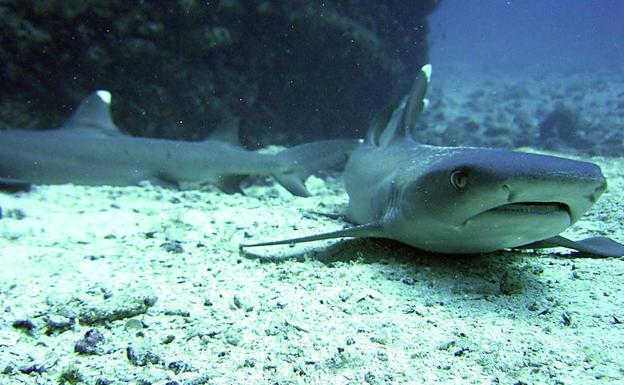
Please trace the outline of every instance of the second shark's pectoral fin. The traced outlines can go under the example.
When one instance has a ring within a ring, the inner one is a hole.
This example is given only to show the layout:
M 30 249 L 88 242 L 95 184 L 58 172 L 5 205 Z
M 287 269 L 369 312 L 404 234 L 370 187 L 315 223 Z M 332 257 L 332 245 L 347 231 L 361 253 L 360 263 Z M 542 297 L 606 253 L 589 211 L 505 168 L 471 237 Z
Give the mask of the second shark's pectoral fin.
M 309 175 L 319 170 L 325 170 L 345 163 L 350 153 L 362 142 L 358 139 L 338 139 L 336 140 L 329 140 L 319 141 L 298 145 L 278 153 L 277 157 L 283 159 L 285 163 L 289 165 L 289 170 L 285 172 L 272 174 L 276 180 L 293 195 L 305 197 L 311 196 L 304 183 Z
M 615 257 L 624 256 L 624 245 L 606 237 L 592 237 L 580 240 L 571 240 L 561 236 L 557 236 L 532 244 L 524 246 L 524 248 L 536 248 L 559 247 L 563 247 L 575 250 L 579 252 L 590 256 L 607 257 Z
M 360 225 L 341 230 L 302 237 L 279 240 L 249 244 L 240 244 L 239 247 L 241 250 L 245 248 L 263 246 L 286 245 L 330 239 L 353 237 L 357 238 L 362 237 L 379 237 L 383 235 L 383 223 L 378 222 Z
M 220 176 L 218 181 L 214 183 L 219 189 L 227 194 L 232 194 L 237 193 L 244 194 L 240 186 L 242 181 L 246 177 L 243 175 L 223 175 L 225 176 Z
M 19 179 L 5 178 L 0 178 L 0 191 L 12 193 L 19 192 L 25 192 L 30 191 L 31 185 L 29 181 Z
M 303 197 L 307 197 L 311 195 L 307 189 L 304 183 L 304 178 L 307 178 L 307 176 L 301 176 L 295 173 L 286 173 L 282 174 L 277 174 L 273 176 L 278 182 L 282 186 L 293 195 Z

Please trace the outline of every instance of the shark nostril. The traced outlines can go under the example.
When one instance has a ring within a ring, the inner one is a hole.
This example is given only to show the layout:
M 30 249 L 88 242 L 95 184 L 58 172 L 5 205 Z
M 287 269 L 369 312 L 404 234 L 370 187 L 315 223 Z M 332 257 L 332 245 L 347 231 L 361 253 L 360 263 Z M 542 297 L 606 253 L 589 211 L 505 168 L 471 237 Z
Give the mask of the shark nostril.
M 596 188 L 590 198 L 591 202 L 593 203 L 597 202 L 597 201 L 602 194 L 603 193 L 605 192 L 607 188 L 607 184 L 606 179 L 601 185 Z
M 503 187 L 503 189 L 507 195 L 507 201 L 509 202 L 513 202 L 515 197 L 515 195 L 511 188 L 508 184 L 503 184 L 502 189 Z

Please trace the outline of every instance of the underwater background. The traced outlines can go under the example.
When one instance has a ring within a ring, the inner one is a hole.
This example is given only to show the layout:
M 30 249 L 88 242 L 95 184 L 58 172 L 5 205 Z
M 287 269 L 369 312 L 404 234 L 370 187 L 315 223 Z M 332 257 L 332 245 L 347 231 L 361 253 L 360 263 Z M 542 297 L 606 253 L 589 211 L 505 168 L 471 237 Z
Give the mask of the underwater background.
M 135 186 L 34 185 L 30 192 L 0 194 L 0 384 L 179 385 L 224 384 L 502 384 L 517 385 L 624 384 L 624 258 L 578 258 L 565 249 L 498 252 L 473 256 L 433 255 L 393 241 L 374 239 L 334 240 L 242 253 L 239 243 L 292 237 L 343 229 L 344 223 L 309 212 L 342 212 L 348 199 L 340 172 L 311 176 L 305 184 L 312 197 L 295 197 L 268 177 L 254 177 L 242 183 L 243 193 L 227 194 L 212 186 L 177 190 L 147 183 Z M 499 1 L 428 0 L 410 1 L 339 0 L 315 2 L 301 0 L 139 1 L 107 0 L 0 0 L 0 130 L 49 130 L 60 126 L 84 97 L 99 88 L 111 91 L 113 120 L 126 133 L 137 136 L 192 140 L 206 139 L 219 123 L 233 116 L 241 118 L 241 140 L 246 149 L 275 153 L 276 149 L 320 139 L 364 137 L 369 122 L 381 108 L 405 94 L 423 63 L 433 64 L 428 107 L 419 119 L 416 140 L 433 145 L 488 146 L 542 152 L 600 164 L 610 186 L 590 212 L 562 235 L 576 239 L 600 234 L 624 242 L 624 2 L 615 0 Z

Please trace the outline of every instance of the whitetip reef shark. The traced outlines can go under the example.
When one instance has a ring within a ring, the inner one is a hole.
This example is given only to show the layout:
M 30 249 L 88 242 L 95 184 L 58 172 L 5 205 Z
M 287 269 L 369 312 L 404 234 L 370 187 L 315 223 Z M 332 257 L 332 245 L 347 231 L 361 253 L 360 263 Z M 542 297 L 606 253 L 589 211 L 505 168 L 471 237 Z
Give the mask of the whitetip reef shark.
M 11 191 L 27 189 L 29 182 L 37 184 L 126 185 L 132 185 L 145 180 L 161 185 L 178 185 L 182 182 L 212 183 L 227 193 L 240 192 L 240 181 L 248 175 L 271 175 L 292 194 L 300 196 L 310 195 L 304 184 L 305 179 L 315 171 L 331 167 L 346 160 L 347 156 L 358 144 L 357 140 L 328 140 L 298 145 L 274 155 L 248 151 L 238 145 L 238 118 L 229 119 L 214 131 L 207 140 L 197 142 L 135 137 L 123 134 L 113 122 L 110 113 L 111 94 L 107 91 L 99 90 L 85 98 L 68 121 L 59 129 L 40 131 L 14 130 L 0 131 L 0 188 Z
M 373 120 L 367 134 L 367 140 L 351 154 L 344 172 L 345 187 L 349 197 L 346 219 L 356 226 L 337 231 L 290 239 L 240 245 L 241 249 L 248 247 L 279 245 L 347 237 L 375 237 L 393 239 L 426 251 L 453 254 L 486 253 L 504 249 L 564 247 L 595 256 L 624 256 L 624 246 L 606 237 L 595 237 L 574 241 L 558 235 L 581 218 L 607 188 L 606 180 L 597 164 L 556 157 L 498 149 L 467 147 L 439 147 L 417 143 L 412 136 L 416 120 L 426 105 L 425 94 L 431 77 L 431 65 L 425 65 L 420 71 L 410 92 L 397 104 L 389 106 Z

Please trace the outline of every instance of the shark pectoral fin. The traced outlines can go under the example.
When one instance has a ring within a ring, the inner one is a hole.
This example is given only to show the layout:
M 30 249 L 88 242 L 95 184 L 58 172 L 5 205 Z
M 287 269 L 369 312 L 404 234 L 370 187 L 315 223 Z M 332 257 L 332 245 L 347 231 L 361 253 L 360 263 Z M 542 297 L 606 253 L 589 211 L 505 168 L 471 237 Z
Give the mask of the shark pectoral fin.
M 555 236 L 555 237 L 544 240 L 550 247 L 554 247 L 558 246 L 576 250 L 582 253 L 590 254 L 594 256 L 609 257 L 615 257 L 624 256 L 624 245 L 606 237 L 592 237 L 580 240 L 574 241 L 561 236 Z
M 240 193 L 243 194 L 243 192 L 240 186 L 241 182 L 246 177 L 243 175 L 221 175 L 218 179 L 214 184 L 222 191 L 228 194 Z
M 304 178 L 294 173 L 286 173 L 284 174 L 279 174 L 273 175 L 280 185 L 281 185 L 288 191 L 292 194 L 298 196 L 303 197 L 307 197 L 311 195 L 307 189 L 304 183 Z
M 307 211 L 311 214 L 317 215 L 336 220 L 342 220 L 343 222 L 347 222 L 351 223 L 347 217 L 347 215 L 345 214 L 332 213 L 315 211 Z
M 304 181 L 313 173 L 319 170 L 329 169 L 345 163 L 351 153 L 362 141 L 358 139 L 338 139 L 319 141 L 298 145 L 278 153 L 276 156 L 282 160 L 288 168 L 287 172 L 272 174 L 281 185 L 294 195 L 306 197 L 311 195 L 305 186 Z
M 31 185 L 29 181 L 19 179 L 5 178 L 0 178 L 0 191 L 12 193 L 17 192 L 25 192 L 30 191 Z
M 316 241 L 330 239 L 352 237 L 372 237 L 381 236 L 383 232 L 383 224 L 378 222 L 368 224 L 360 225 L 341 230 L 331 232 L 296 238 L 249 244 L 239 244 L 239 248 L 242 249 L 251 247 L 268 246 L 292 244 Z

